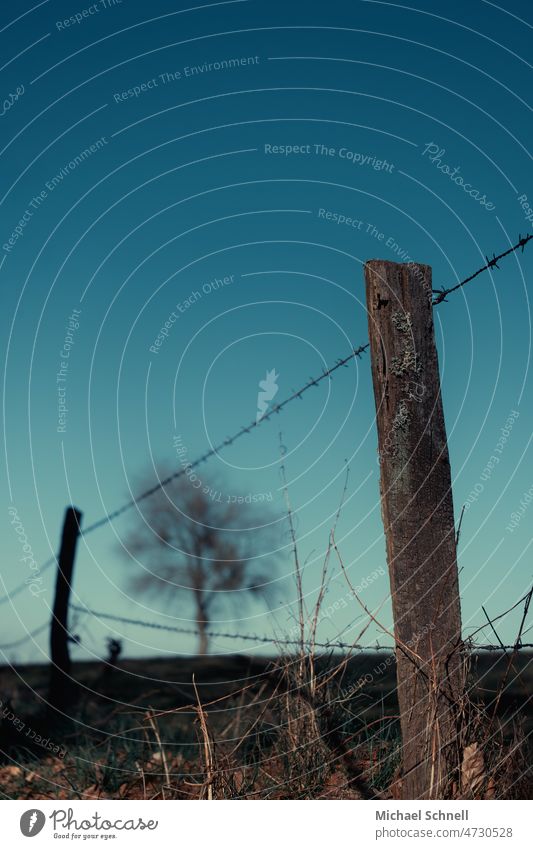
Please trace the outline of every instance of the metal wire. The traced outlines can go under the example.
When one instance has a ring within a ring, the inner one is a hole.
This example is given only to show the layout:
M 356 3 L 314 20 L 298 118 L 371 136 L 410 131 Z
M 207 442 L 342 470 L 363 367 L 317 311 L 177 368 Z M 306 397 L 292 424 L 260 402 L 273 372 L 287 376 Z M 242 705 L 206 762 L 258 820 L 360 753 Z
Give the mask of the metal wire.
M 486 256 L 486 264 L 461 282 L 452 287 L 448 288 L 434 289 L 433 292 L 437 297 L 433 299 L 433 305 L 437 305 L 446 300 L 447 296 L 463 287 L 483 272 L 491 268 L 499 268 L 498 261 L 521 248 L 522 252 L 530 240 L 533 239 L 533 234 L 529 234 L 523 237 L 519 233 L 519 238 L 517 244 L 508 249 L 497 256 L 493 253 L 493 258 L 489 260 Z
M 0 605 L 5 603 L 9 600 L 11 600 L 21 593 L 23 589 L 28 588 L 28 582 L 25 580 L 15 588 L 4 596 L 0 597 Z M 53 556 L 42 565 L 39 570 L 40 574 L 44 573 L 50 566 L 57 562 L 57 557 Z
M 335 364 L 316 378 L 311 377 L 307 383 L 269 411 L 259 419 L 253 421 L 193 461 L 162 480 L 149 489 L 99 519 L 80 531 L 81 536 L 85 536 L 103 526 L 108 524 L 138 503 L 149 497 L 171 482 L 185 475 L 189 470 L 197 467 L 243 436 L 259 426 L 262 422 L 270 419 L 274 413 L 279 413 L 290 403 L 297 399 L 301 399 L 303 394 L 326 378 L 330 378 L 335 371 L 357 358 L 369 348 L 369 342 L 353 350 L 348 356 L 337 360 Z M 518 242 L 510 248 L 487 261 L 485 265 L 453 287 L 434 289 L 433 293 L 437 296 L 433 299 L 434 306 L 447 301 L 447 296 L 459 290 L 483 272 L 491 268 L 499 268 L 497 263 L 503 258 L 526 246 L 533 237 L 531 233 L 523 237 L 519 234 Z M 25 580 L 11 592 L 0 598 L 0 605 L 12 599 L 26 587 Z M 57 560 L 54 556 L 41 567 L 41 573 Z
M 5 650 L 16 647 L 32 639 L 49 627 L 49 623 L 47 622 L 22 638 L 16 641 L 6 644 L 0 646 L 0 650 L 4 651 Z
M 80 535 L 85 536 L 100 527 L 112 521 L 138 503 L 149 497 L 171 482 L 181 477 L 212 457 L 244 435 L 256 428 L 263 422 L 270 419 L 273 415 L 281 412 L 288 404 L 297 399 L 301 399 L 303 394 L 313 387 L 318 386 L 320 382 L 330 377 L 335 371 L 344 366 L 367 350 L 369 343 L 352 350 L 348 356 L 337 360 L 334 366 L 324 370 L 322 374 L 315 378 L 311 377 L 306 384 L 275 406 L 260 418 L 251 422 L 248 426 L 244 426 L 232 436 L 227 438 L 201 456 L 162 480 L 135 498 L 131 499 L 126 503 L 82 530 Z
M 198 636 L 200 632 L 196 629 L 169 625 L 141 620 L 93 610 L 86 606 L 76 605 L 71 605 L 69 609 L 98 618 L 124 624 L 182 634 Z M 277 645 L 300 646 L 302 642 L 298 639 L 281 639 L 274 636 L 255 635 L 214 631 L 209 630 L 204 633 L 211 638 L 221 638 L 273 644 Z M 357 644 L 332 640 L 325 642 L 313 642 L 314 646 L 327 649 L 339 648 L 364 650 L 393 651 L 395 646 L 364 646 Z M 515 646 L 473 644 L 469 644 L 470 648 L 476 650 L 492 650 L 515 649 Z M 533 644 L 521 644 L 519 648 L 533 648 Z
M 368 349 L 369 342 L 353 350 L 349 356 L 337 360 L 335 364 L 316 378 L 311 377 L 307 383 L 299 390 L 295 391 L 281 403 L 276 405 L 268 412 L 258 420 L 254 420 L 247 426 L 242 428 L 232 436 L 227 438 L 192 462 L 156 484 L 136 498 L 133 498 L 125 504 L 90 525 L 81 534 L 85 535 L 110 522 L 141 501 L 149 497 L 172 481 L 186 474 L 188 470 L 195 468 L 233 443 L 245 434 L 249 433 L 264 421 L 270 419 L 274 413 L 278 413 L 294 400 L 301 399 L 305 392 L 333 374 L 336 370 L 358 357 Z M 433 290 L 436 295 L 432 304 L 437 305 L 445 301 L 448 295 L 460 289 L 486 270 L 494 267 L 498 268 L 497 262 L 519 249 L 523 250 L 533 236 L 532 234 L 522 237 L 520 234 L 517 244 L 489 260 L 485 265 L 459 283 L 452 287 Z

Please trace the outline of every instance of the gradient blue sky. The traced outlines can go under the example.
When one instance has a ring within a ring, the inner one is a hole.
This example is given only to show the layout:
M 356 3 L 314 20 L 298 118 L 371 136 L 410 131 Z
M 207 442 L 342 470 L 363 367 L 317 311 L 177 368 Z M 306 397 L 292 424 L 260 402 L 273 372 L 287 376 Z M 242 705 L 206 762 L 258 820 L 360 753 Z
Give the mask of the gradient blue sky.
M 391 247 L 433 267 L 434 285 L 453 285 L 530 229 L 519 199 L 524 194 L 533 207 L 529 143 L 531 8 L 527 2 L 419 3 L 420 8 L 370 0 L 293 3 L 259 0 L 206 4 L 150 3 L 20 2 L 0 11 L 2 99 L 15 100 L 2 116 L 2 239 L 0 278 L 3 296 L 5 496 L 1 594 L 28 577 L 8 510 L 15 506 L 38 562 L 56 551 L 64 506 L 71 501 L 83 510 L 86 525 L 121 503 L 153 463 L 177 464 L 172 439 L 181 433 L 191 459 L 256 417 L 258 383 L 272 367 L 279 373 L 277 402 L 367 338 L 362 265 L 369 258 L 402 259 Z M 465 631 L 483 623 L 482 604 L 494 615 L 516 601 L 531 585 L 531 516 L 527 511 L 513 532 L 506 528 L 532 483 L 529 277 L 533 259 L 530 246 L 437 307 L 435 317 L 457 513 L 477 485 L 478 492 L 463 520 L 460 560 Z M 273 505 L 280 509 L 279 429 L 288 452 L 286 462 L 309 598 L 313 599 L 330 528 L 343 488 L 345 461 L 350 465 L 349 487 L 337 537 L 354 584 L 385 564 L 371 377 L 368 356 L 337 374 L 203 468 L 200 475 L 223 474 L 230 493 L 272 493 Z M 129 594 L 126 575 L 139 566 L 124 563 L 117 552 L 136 515 L 129 514 L 80 542 L 73 595 L 95 609 L 188 626 L 191 612 L 182 598 L 174 609 Z M 46 621 L 53 592 L 53 572 L 47 571 L 38 599 L 25 592 L 1 608 L 0 644 L 17 639 Z M 292 627 L 286 589 L 280 583 L 274 616 L 257 607 L 235 621 L 222 613 L 213 628 L 279 635 Z M 120 626 L 128 655 L 194 651 L 194 641 Z M 82 310 L 68 364 L 66 432 L 57 433 L 57 375 L 68 317 Z M 92 619 L 75 622 L 83 642 L 75 657 L 101 656 L 108 627 Z M 455 184 L 423 153 L 431 142 L 445 152 L 440 156 L 495 207 L 489 210 Z M 5 655 L 10 660 L 43 662 L 48 655 L 46 633 Z M 353 603 L 321 623 L 320 638 L 329 640 L 360 615 Z M 201 294 L 179 317 L 156 355 L 149 350 L 169 315 L 196 290 Z M 482 477 L 512 410 L 518 412 L 495 470 Z M 373 608 L 389 596 L 386 575 L 364 590 L 365 602 Z M 247 57 L 249 64 L 187 76 L 185 68 Z M 348 590 L 333 563 L 327 605 L 343 598 Z M 322 218 L 320 209 L 357 219 L 356 228 Z M 253 645 L 216 640 L 212 650 L 256 650 Z M 100 138 L 101 147 L 74 168 L 68 163 Z M 267 145 L 302 146 L 300 154 L 267 153 Z M 517 614 L 500 623 L 503 638 L 514 638 Z M 204 293 L 203 284 L 233 275 L 231 284 Z M 7 242 L 26 211 L 32 212 L 13 245 Z M 373 628 L 365 639 L 388 641 Z M 45 185 L 62 172 L 63 177 L 52 191 Z M 78 13 L 82 19 L 67 27 L 61 22 Z M 145 83 L 137 97 L 122 94 Z M 380 614 L 391 625 L 388 601 Z

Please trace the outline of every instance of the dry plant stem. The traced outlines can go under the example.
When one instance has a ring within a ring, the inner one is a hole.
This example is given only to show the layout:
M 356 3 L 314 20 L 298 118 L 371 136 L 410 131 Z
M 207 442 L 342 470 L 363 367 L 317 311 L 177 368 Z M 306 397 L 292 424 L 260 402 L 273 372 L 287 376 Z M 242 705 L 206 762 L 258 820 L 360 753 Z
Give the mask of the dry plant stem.
M 533 586 L 529 591 L 510 607 L 503 612 L 494 617 L 491 618 L 491 622 L 494 623 L 500 620 L 510 613 L 529 598 L 533 597 Z M 471 641 L 473 637 L 486 628 L 486 625 L 482 625 L 470 633 L 468 637 Z
M 515 671 L 520 680 L 528 692 L 528 686 L 515 666 L 515 662 L 522 635 L 533 594 L 533 586 L 524 598 L 524 608 L 519 628 L 513 649 L 511 653 L 505 674 L 499 686 L 495 701 L 490 723 L 490 727 L 494 723 L 499 705 L 506 686 L 511 668 Z M 484 607 L 483 610 L 492 629 L 501 645 L 503 645 L 493 625 L 494 620 L 490 619 Z
M 335 534 L 345 500 L 348 486 L 349 476 L 349 467 L 347 467 L 345 477 L 344 487 L 334 521 L 332 530 L 329 537 L 327 550 L 323 565 L 321 577 L 320 588 L 316 603 L 313 617 L 311 625 L 311 654 L 314 655 L 316 647 L 316 635 L 321 607 L 324 599 L 327 583 L 328 569 L 331 555 L 332 545 L 331 539 Z
M 466 505 L 463 505 L 461 511 L 460 517 L 456 533 L 455 541 L 456 547 L 457 547 L 460 537 L 463 519 Z
M 356 592 L 349 578 L 340 552 L 334 539 L 333 540 L 333 545 L 346 581 L 352 593 L 362 608 L 376 626 L 391 638 L 395 644 L 402 648 L 408 657 L 411 656 L 421 661 L 421 657 L 393 634 L 390 630 L 385 627 L 367 607 Z M 381 607 L 384 602 L 382 602 Z
M 527 595 L 525 600 L 523 613 L 518 633 L 517 638 L 515 642 L 515 650 L 519 647 L 521 643 L 521 639 L 529 609 L 533 595 L 533 587 Z
M 136 761 L 136 765 L 139 771 L 141 777 L 143 789 L 143 799 L 146 800 L 146 785 L 144 769 L 142 764 Z
M 314 695 L 316 682 L 315 669 L 316 635 L 321 607 L 325 593 L 329 561 L 331 553 L 331 544 L 330 542 L 324 560 L 319 591 L 311 624 L 310 644 L 309 653 L 309 687 L 311 695 Z
M 201 703 L 195 681 L 195 677 L 193 674 L 192 681 L 197 701 L 197 713 L 200 725 L 203 742 L 205 770 L 206 770 L 206 778 L 205 785 L 207 796 L 207 800 L 213 800 L 214 759 L 212 749 L 212 744 L 207 725 L 206 716 Z
M 330 674 L 323 679 L 322 686 L 326 686 L 333 679 L 339 675 L 339 672 L 344 673 L 351 657 L 353 651 L 370 626 L 372 619 L 369 614 L 368 622 L 363 627 L 356 637 L 352 644 L 348 649 L 342 661 L 334 668 Z M 333 531 L 330 538 L 331 546 L 335 548 L 337 555 L 339 555 L 338 549 L 334 543 Z M 386 597 L 379 606 L 378 611 L 379 612 L 386 600 Z M 357 599 L 360 604 L 360 599 Z M 353 593 L 354 592 L 350 585 Z
M 285 466 L 283 462 L 280 468 L 283 484 L 283 489 L 289 525 L 295 568 L 295 576 L 297 593 L 298 609 L 298 621 L 300 636 L 300 676 L 302 681 L 304 676 L 305 623 L 305 614 L 303 592 L 302 574 L 300 564 L 292 510 L 289 496 Z M 280 432 L 280 450 L 283 458 L 284 452 L 284 447 L 282 441 L 282 436 Z
M 258 691 L 253 698 L 249 705 L 245 706 L 244 701 L 244 692 L 241 696 L 240 702 L 236 712 L 236 717 L 229 722 L 224 736 L 228 736 L 234 727 L 236 734 L 241 724 L 241 713 L 244 709 L 261 702 L 263 694 L 269 685 L 268 682 L 264 682 L 260 687 Z M 248 729 L 246 733 L 237 743 L 234 749 L 229 753 L 231 758 L 247 737 L 250 735 L 254 728 L 261 720 L 268 708 L 270 699 L 265 699 L 264 707 L 257 718 Z
M 266 700 L 263 708 L 248 730 L 246 735 L 240 739 L 230 753 L 230 757 L 234 757 L 236 753 L 246 739 L 255 729 L 263 719 L 265 715 L 270 708 L 272 703 L 276 697 L 278 691 L 281 683 L 281 678 L 277 683 L 271 695 L 270 699 Z M 258 695 L 258 699 L 261 697 L 263 689 L 268 685 L 265 684 Z
M 372 621 L 385 633 L 393 639 L 397 647 L 405 657 L 425 680 L 428 688 L 428 698 L 433 710 L 437 699 L 435 685 L 435 678 L 436 672 L 434 666 L 431 676 L 422 668 L 422 659 L 420 655 L 388 630 L 367 607 L 357 594 L 348 576 L 342 557 L 334 539 L 333 545 L 339 561 L 341 568 L 351 592 Z M 429 784 L 431 793 L 436 789 L 434 780 L 435 770 L 435 758 L 433 754 L 435 745 L 435 738 L 439 733 L 439 725 L 437 720 L 432 726 L 433 732 L 430 743 L 431 749 L 430 774 Z M 446 701 L 450 701 L 448 695 L 439 693 Z M 431 658 L 434 664 L 434 654 L 432 653 Z M 410 771 L 406 771 L 404 775 L 408 775 Z
M 165 751 L 161 741 L 159 730 L 152 711 L 150 708 L 145 714 L 152 729 L 157 742 L 164 770 L 167 785 L 170 785 L 170 776 Z M 164 792 L 164 788 L 162 788 L 162 792 L 163 800 L 165 797 Z
M 510 669 L 513 668 L 514 671 L 524 687 L 527 695 L 528 686 L 527 682 L 523 679 L 519 669 L 514 665 L 515 651 L 514 649 L 509 656 L 509 664 L 506 671 L 499 688 L 495 702 L 493 717 L 495 718 L 500 699 L 507 681 Z M 507 656 L 507 650 L 502 641 L 490 618 L 486 609 L 483 604 L 481 608 L 493 633 L 505 656 Z M 515 641 L 515 648 L 517 643 Z

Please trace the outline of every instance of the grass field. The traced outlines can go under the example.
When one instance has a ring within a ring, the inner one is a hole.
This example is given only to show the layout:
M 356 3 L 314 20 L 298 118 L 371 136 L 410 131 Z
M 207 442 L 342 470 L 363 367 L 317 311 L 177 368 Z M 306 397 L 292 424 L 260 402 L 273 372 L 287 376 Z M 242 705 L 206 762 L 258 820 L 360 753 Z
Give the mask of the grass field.
M 5 798 L 363 798 L 395 796 L 400 758 L 400 742 L 394 659 L 390 652 L 363 652 L 345 662 L 339 654 L 316 658 L 313 674 L 321 686 L 298 686 L 300 657 L 277 659 L 236 655 L 122 661 L 113 669 L 103 663 L 74 663 L 73 675 L 79 687 L 68 718 L 51 712 L 45 704 L 49 673 L 47 666 L 4 667 L 0 671 L 0 745 L 1 751 L 0 780 Z M 533 653 L 521 651 L 508 671 L 510 659 L 500 652 L 480 652 L 471 658 L 468 693 L 473 711 L 469 720 L 474 744 L 484 745 L 483 792 L 498 797 L 524 797 L 531 789 L 529 738 L 533 727 L 530 696 L 533 680 Z

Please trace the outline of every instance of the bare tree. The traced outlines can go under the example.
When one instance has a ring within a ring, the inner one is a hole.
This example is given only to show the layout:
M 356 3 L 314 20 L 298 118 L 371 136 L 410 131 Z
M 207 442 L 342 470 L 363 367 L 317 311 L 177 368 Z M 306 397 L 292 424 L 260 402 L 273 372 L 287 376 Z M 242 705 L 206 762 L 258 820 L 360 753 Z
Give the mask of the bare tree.
M 209 641 L 208 631 L 215 609 L 232 604 L 239 612 L 255 598 L 266 600 L 273 585 L 277 555 L 271 550 L 277 548 L 274 516 L 269 506 L 262 502 L 259 496 L 233 496 L 197 477 L 192 481 L 185 477 L 171 482 L 139 505 L 136 525 L 125 538 L 124 545 L 127 554 L 136 558 L 145 570 L 131 580 L 132 591 L 162 595 L 169 605 L 179 609 L 185 596 L 189 597 L 199 636 L 198 650 L 201 655 L 207 653 Z M 160 470 L 160 479 L 166 478 L 166 472 Z

